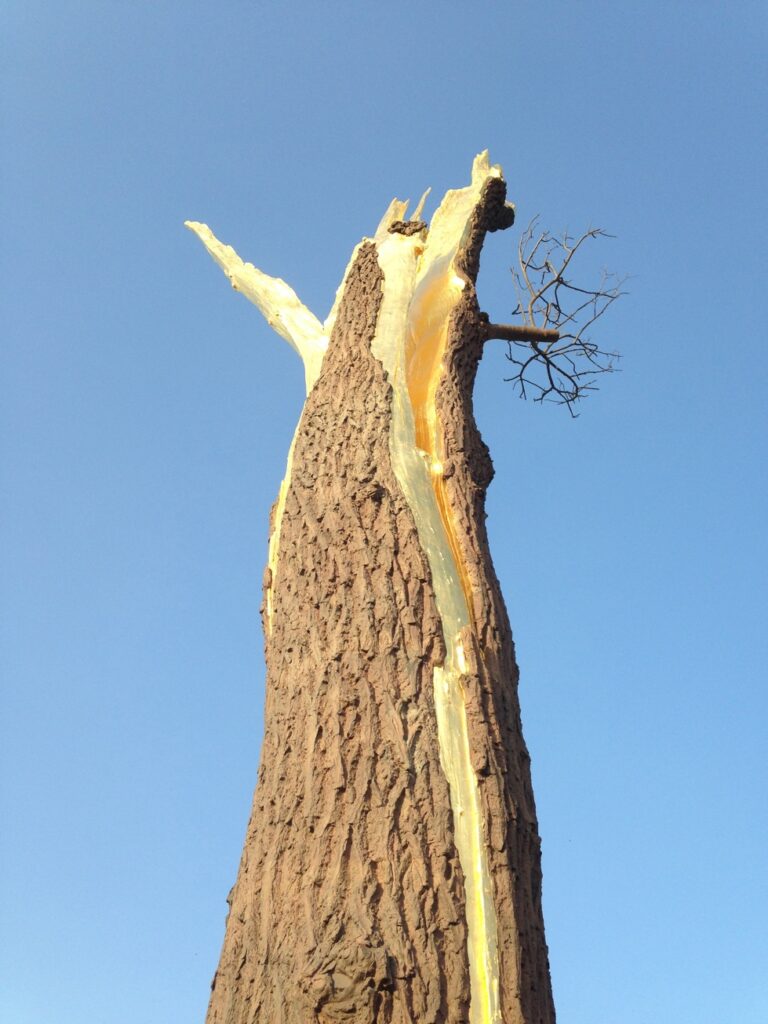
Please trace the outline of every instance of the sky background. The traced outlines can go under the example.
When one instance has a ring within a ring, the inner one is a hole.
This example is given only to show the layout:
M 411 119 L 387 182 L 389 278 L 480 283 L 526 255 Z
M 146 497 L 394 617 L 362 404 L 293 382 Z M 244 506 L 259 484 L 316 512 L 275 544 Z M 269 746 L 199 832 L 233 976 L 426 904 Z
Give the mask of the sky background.
M 2 986 L 0 1018 L 8 1024 L 188 1024 L 203 1020 L 249 810 L 261 742 L 264 668 L 258 611 L 269 516 L 304 393 L 301 362 L 227 282 L 182 221 L 201 219 L 245 258 L 286 281 L 324 319 L 354 244 L 373 230 L 390 199 L 465 185 L 474 153 L 487 147 L 504 169 L 521 227 L 537 212 L 552 230 L 600 225 L 613 232 L 594 259 L 631 276 L 630 294 L 609 313 L 596 340 L 623 351 L 622 367 L 572 422 L 562 408 L 523 403 L 512 394 L 503 342 L 489 347 L 477 387 L 477 416 L 497 468 L 488 503 L 492 550 L 509 607 L 522 671 L 521 698 L 543 839 L 544 903 L 556 1003 L 562 1024 L 764 1024 L 768 1017 L 766 786 L 766 327 L 765 7 L 757 3 L 377 3 L 9 2 L 0 16 L 2 120 L 2 538 Z M 494 320 L 508 320 L 514 304 L 510 276 L 518 230 L 489 238 L 479 281 L 480 301 Z

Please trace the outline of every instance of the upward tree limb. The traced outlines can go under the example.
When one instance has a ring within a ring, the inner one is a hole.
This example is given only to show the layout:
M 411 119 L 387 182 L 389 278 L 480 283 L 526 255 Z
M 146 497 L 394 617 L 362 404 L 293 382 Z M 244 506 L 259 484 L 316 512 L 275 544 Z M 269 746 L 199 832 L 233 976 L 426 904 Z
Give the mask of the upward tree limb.
M 185 225 L 199 237 L 212 257 L 226 274 L 234 290 L 239 291 L 261 311 L 270 326 L 296 350 L 304 361 L 307 393 L 317 378 L 328 343 L 328 337 L 321 322 L 299 299 L 294 290 L 282 279 L 271 277 L 240 258 L 233 248 L 220 242 L 206 224 L 186 220 Z

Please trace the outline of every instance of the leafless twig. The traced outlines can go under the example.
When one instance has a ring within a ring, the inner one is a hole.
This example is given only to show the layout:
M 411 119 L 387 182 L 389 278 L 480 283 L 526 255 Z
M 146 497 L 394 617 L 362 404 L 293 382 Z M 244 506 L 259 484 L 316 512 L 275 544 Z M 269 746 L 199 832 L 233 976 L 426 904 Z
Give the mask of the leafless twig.
M 488 324 L 487 338 L 500 338 L 508 342 L 507 358 L 516 366 L 511 379 L 523 399 L 532 393 L 535 401 L 551 401 L 566 405 L 574 416 L 574 403 L 596 388 L 595 380 L 600 374 L 613 371 L 619 354 L 601 349 L 589 336 L 590 328 L 622 294 L 625 280 L 603 270 L 596 287 L 592 288 L 574 284 L 570 277 L 571 263 L 578 250 L 589 240 L 608 236 L 601 228 L 589 229 L 577 238 L 564 233 L 560 238 L 538 228 L 535 218 L 522 234 L 518 250 L 518 267 L 511 269 L 518 302 L 513 314 L 521 318 L 522 324 L 504 325 Z

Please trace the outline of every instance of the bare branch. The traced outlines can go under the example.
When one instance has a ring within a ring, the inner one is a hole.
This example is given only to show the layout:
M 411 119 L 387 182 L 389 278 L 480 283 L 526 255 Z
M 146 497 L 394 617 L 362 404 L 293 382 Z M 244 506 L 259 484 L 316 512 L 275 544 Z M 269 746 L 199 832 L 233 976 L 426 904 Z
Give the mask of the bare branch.
M 503 324 L 494 324 L 488 323 L 485 328 L 486 340 L 494 339 L 512 341 L 528 341 L 553 342 L 559 339 L 559 331 L 525 325 Z
M 575 403 L 595 388 L 597 375 L 614 371 L 619 354 L 597 347 L 587 332 L 615 301 L 623 294 L 624 279 L 604 270 L 595 288 L 573 283 L 565 275 L 576 253 L 590 240 L 611 237 L 600 228 L 590 228 L 577 238 L 565 232 L 559 237 L 538 229 L 538 217 L 522 233 L 518 249 L 518 266 L 511 271 L 518 304 L 512 314 L 521 318 L 522 324 L 486 324 L 486 337 L 506 340 L 508 345 L 507 357 L 515 368 L 514 375 L 506 379 L 514 383 L 523 399 L 530 390 L 536 392 L 534 400 L 565 404 L 573 416 Z

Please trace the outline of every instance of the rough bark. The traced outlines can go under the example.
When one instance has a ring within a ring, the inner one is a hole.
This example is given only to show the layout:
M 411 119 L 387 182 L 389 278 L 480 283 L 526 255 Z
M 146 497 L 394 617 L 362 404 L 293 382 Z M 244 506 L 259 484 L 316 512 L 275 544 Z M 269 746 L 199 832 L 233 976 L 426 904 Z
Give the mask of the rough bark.
M 281 516 L 276 580 L 267 569 L 268 614 L 263 608 L 267 667 L 265 733 L 257 787 L 206 1024 L 469 1024 L 471 995 L 465 880 L 456 844 L 455 811 L 441 756 L 434 692 L 434 671 L 446 659 L 446 643 L 427 556 L 413 514 L 394 470 L 390 447 L 394 388 L 372 348 L 385 283 L 375 244 L 361 245 L 349 272 L 321 370 L 307 399 L 296 436 L 290 477 Z M 466 284 L 451 316 L 435 403 L 442 461 L 441 484 L 470 615 L 460 640 L 466 657 L 461 681 L 494 905 L 500 1015 L 507 1024 L 555 1024 L 541 909 L 540 852 L 528 754 L 522 737 L 512 634 L 487 544 L 484 504 L 493 469 L 472 413 L 472 388 L 486 335 L 474 288 L 484 233 L 507 226 L 512 218 L 501 177 L 487 180 L 454 264 Z M 390 229 L 411 237 L 425 230 L 423 223 L 395 221 Z
M 541 856 L 528 750 L 523 737 L 518 692 L 518 670 L 509 620 L 490 553 L 486 529 L 485 494 L 494 474 L 491 459 L 473 417 L 472 391 L 486 335 L 475 288 L 484 233 L 509 226 L 504 203 L 506 189 L 503 180 L 493 179 L 486 187 L 484 200 L 477 208 L 460 265 L 469 280 L 450 325 L 442 380 L 437 392 L 437 411 L 442 430 L 446 468 L 445 488 L 471 590 L 472 628 L 464 639 L 470 670 L 465 680 L 471 751 L 482 800 L 497 914 L 502 1013 L 505 1023 L 549 1024 L 555 1020 L 541 904 Z
M 380 299 L 381 275 L 372 246 L 363 246 L 353 267 L 321 377 L 308 398 L 295 448 L 291 481 L 282 522 L 279 573 L 271 635 L 266 622 L 268 676 L 265 737 L 255 800 L 208 1018 L 210 1024 L 333 1022 L 463 1022 L 469 1018 L 462 874 L 453 843 L 449 790 L 440 767 L 432 693 L 432 670 L 443 654 L 442 636 L 430 588 L 430 575 L 410 512 L 392 471 L 389 454 L 390 386 L 370 350 Z

